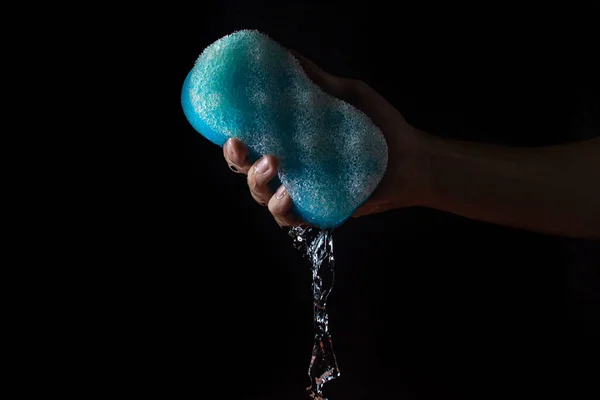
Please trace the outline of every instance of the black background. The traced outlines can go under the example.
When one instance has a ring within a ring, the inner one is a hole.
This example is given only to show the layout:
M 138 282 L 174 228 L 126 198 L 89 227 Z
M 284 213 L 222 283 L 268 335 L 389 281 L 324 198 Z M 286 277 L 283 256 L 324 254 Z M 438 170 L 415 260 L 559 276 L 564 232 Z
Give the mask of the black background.
M 154 299 L 163 316 L 156 324 L 169 360 L 162 367 L 175 377 L 172 390 L 194 397 L 208 397 L 207 392 L 220 393 L 219 397 L 246 399 L 303 399 L 312 342 L 312 316 L 309 266 L 265 209 L 252 201 L 243 176 L 231 173 L 222 157 L 222 150 L 195 132 L 184 117 L 178 98 L 183 80 L 204 47 L 237 29 L 258 29 L 288 48 L 293 48 L 331 73 L 363 80 L 377 90 L 415 126 L 441 136 L 509 145 L 537 146 L 579 140 L 598 135 L 598 91 L 593 40 L 594 8 L 525 10 L 500 6 L 460 7 L 430 3 L 382 7 L 363 3 L 334 6 L 226 1 L 181 9 L 172 29 L 155 22 L 158 32 L 169 32 L 162 43 L 168 51 L 168 90 L 169 136 L 183 139 L 183 165 L 171 179 L 179 186 L 164 205 L 171 229 L 163 234 L 176 244 L 161 268 L 152 270 Z M 342 376 L 324 389 L 331 400 L 384 398 L 415 399 L 523 397 L 538 398 L 552 393 L 569 399 L 599 397 L 596 340 L 599 333 L 598 243 L 535 233 L 474 221 L 435 210 L 414 207 L 351 220 L 335 231 L 336 284 L 329 301 L 331 330 Z

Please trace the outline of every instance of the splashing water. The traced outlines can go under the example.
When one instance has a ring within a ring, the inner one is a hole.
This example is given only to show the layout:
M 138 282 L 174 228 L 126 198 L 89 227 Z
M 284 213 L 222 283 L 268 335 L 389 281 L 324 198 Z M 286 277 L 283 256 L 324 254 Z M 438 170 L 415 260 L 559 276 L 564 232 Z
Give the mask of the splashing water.
M 315 335 L 311 361 L 309 367 L 308 373 L 311 383 L 307 390 L 311 398 L 317 400 L 328 400 L 323 397 L 322 388 L 325 383 L 340 376 L 336 358 L 333 350 L 331 337 L 328 326 L 328 316 L 326 308 L 326 302 L 329 294 L 333 288 L 334 276 L 333 235 L 331 230 L 323 230 L 306 226 L 298 226 L 290 229 L 288 233 L 294 239 L 294 247 L 302 251 L 310 259 L 312 266 L 312 281 Z

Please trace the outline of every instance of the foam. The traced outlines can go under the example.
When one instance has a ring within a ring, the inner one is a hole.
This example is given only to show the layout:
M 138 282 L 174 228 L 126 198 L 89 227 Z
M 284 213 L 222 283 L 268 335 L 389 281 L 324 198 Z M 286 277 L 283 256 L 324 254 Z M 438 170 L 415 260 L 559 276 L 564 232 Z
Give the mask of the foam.
M 282 183 L 286 188 L 294 204 L 294 211 L 305 221 L 321 228 L 332 228 L 340 225 L 362 205 L 377 187 L 387 167 L 387 144 L 379 128 L 363 113 L 351 105 L 324 92 L 308 78 L 297 59 L 283 47 L 264 34 L 254 30 L 242 30 L 223 37 L 204 49 L 184 82 L 181 99 L 184 112 L 191 126 L 212 142 L 222 147 L 229 138 L 238 138 L 248 146 L 253 161 L 263 154 L 272 154 L 281 160 L 276 184 Z

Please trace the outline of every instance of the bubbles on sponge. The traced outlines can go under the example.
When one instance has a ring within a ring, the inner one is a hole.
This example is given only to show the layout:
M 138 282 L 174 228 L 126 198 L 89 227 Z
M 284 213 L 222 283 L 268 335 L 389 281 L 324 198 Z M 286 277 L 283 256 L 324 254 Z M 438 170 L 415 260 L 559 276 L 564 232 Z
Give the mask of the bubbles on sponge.
M 279 179 L 286 188 L 294 204 L 294 209 L 302 219 L 322 228 L 331 228 L 342 224 L 372 194 L 382 178 L 387 166 L 387 146 L 381 131 L 365 114 L 349 104 L 326 93 L 310 80 L 295 57 L 267 35 L 255 30 L 242 30 L 223 37 L 206 48 L 198 58 L 184 84 L 182 95 L 182 104 L 187 118 L 198 131 L 216 144 L 223 145 L 228 138 L 235 137 L 244 142 L 254 154 L 271 154 L 280 159 Z

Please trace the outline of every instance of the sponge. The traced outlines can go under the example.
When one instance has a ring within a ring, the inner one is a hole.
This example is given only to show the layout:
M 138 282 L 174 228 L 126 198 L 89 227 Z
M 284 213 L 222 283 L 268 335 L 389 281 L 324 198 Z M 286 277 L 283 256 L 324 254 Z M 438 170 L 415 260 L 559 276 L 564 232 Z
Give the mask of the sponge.
M 370 196 L 381 180 L 386 169 L 388 155 L 386 141 L 379 128 L 362 112 L 350 104 L 328 94 L 310 80 L 296 58 L 282 46 L 263 33 L 255 30 L 240 30 L 221 38 L 205 48 L 184 81 L 181 98 L 184 114 L 194 129 L 216 145 L 223 146 L 229 138 L 238 138 L 248 147 L 250 160 L 254 162 L 262 155 L 271 154 L 279 159 L 278 177 L 273 179 L 275 185 L 283 184 L 291 197 L 295 214 L 306 222 L 324 229 L 337 227 L 347 220 Z

